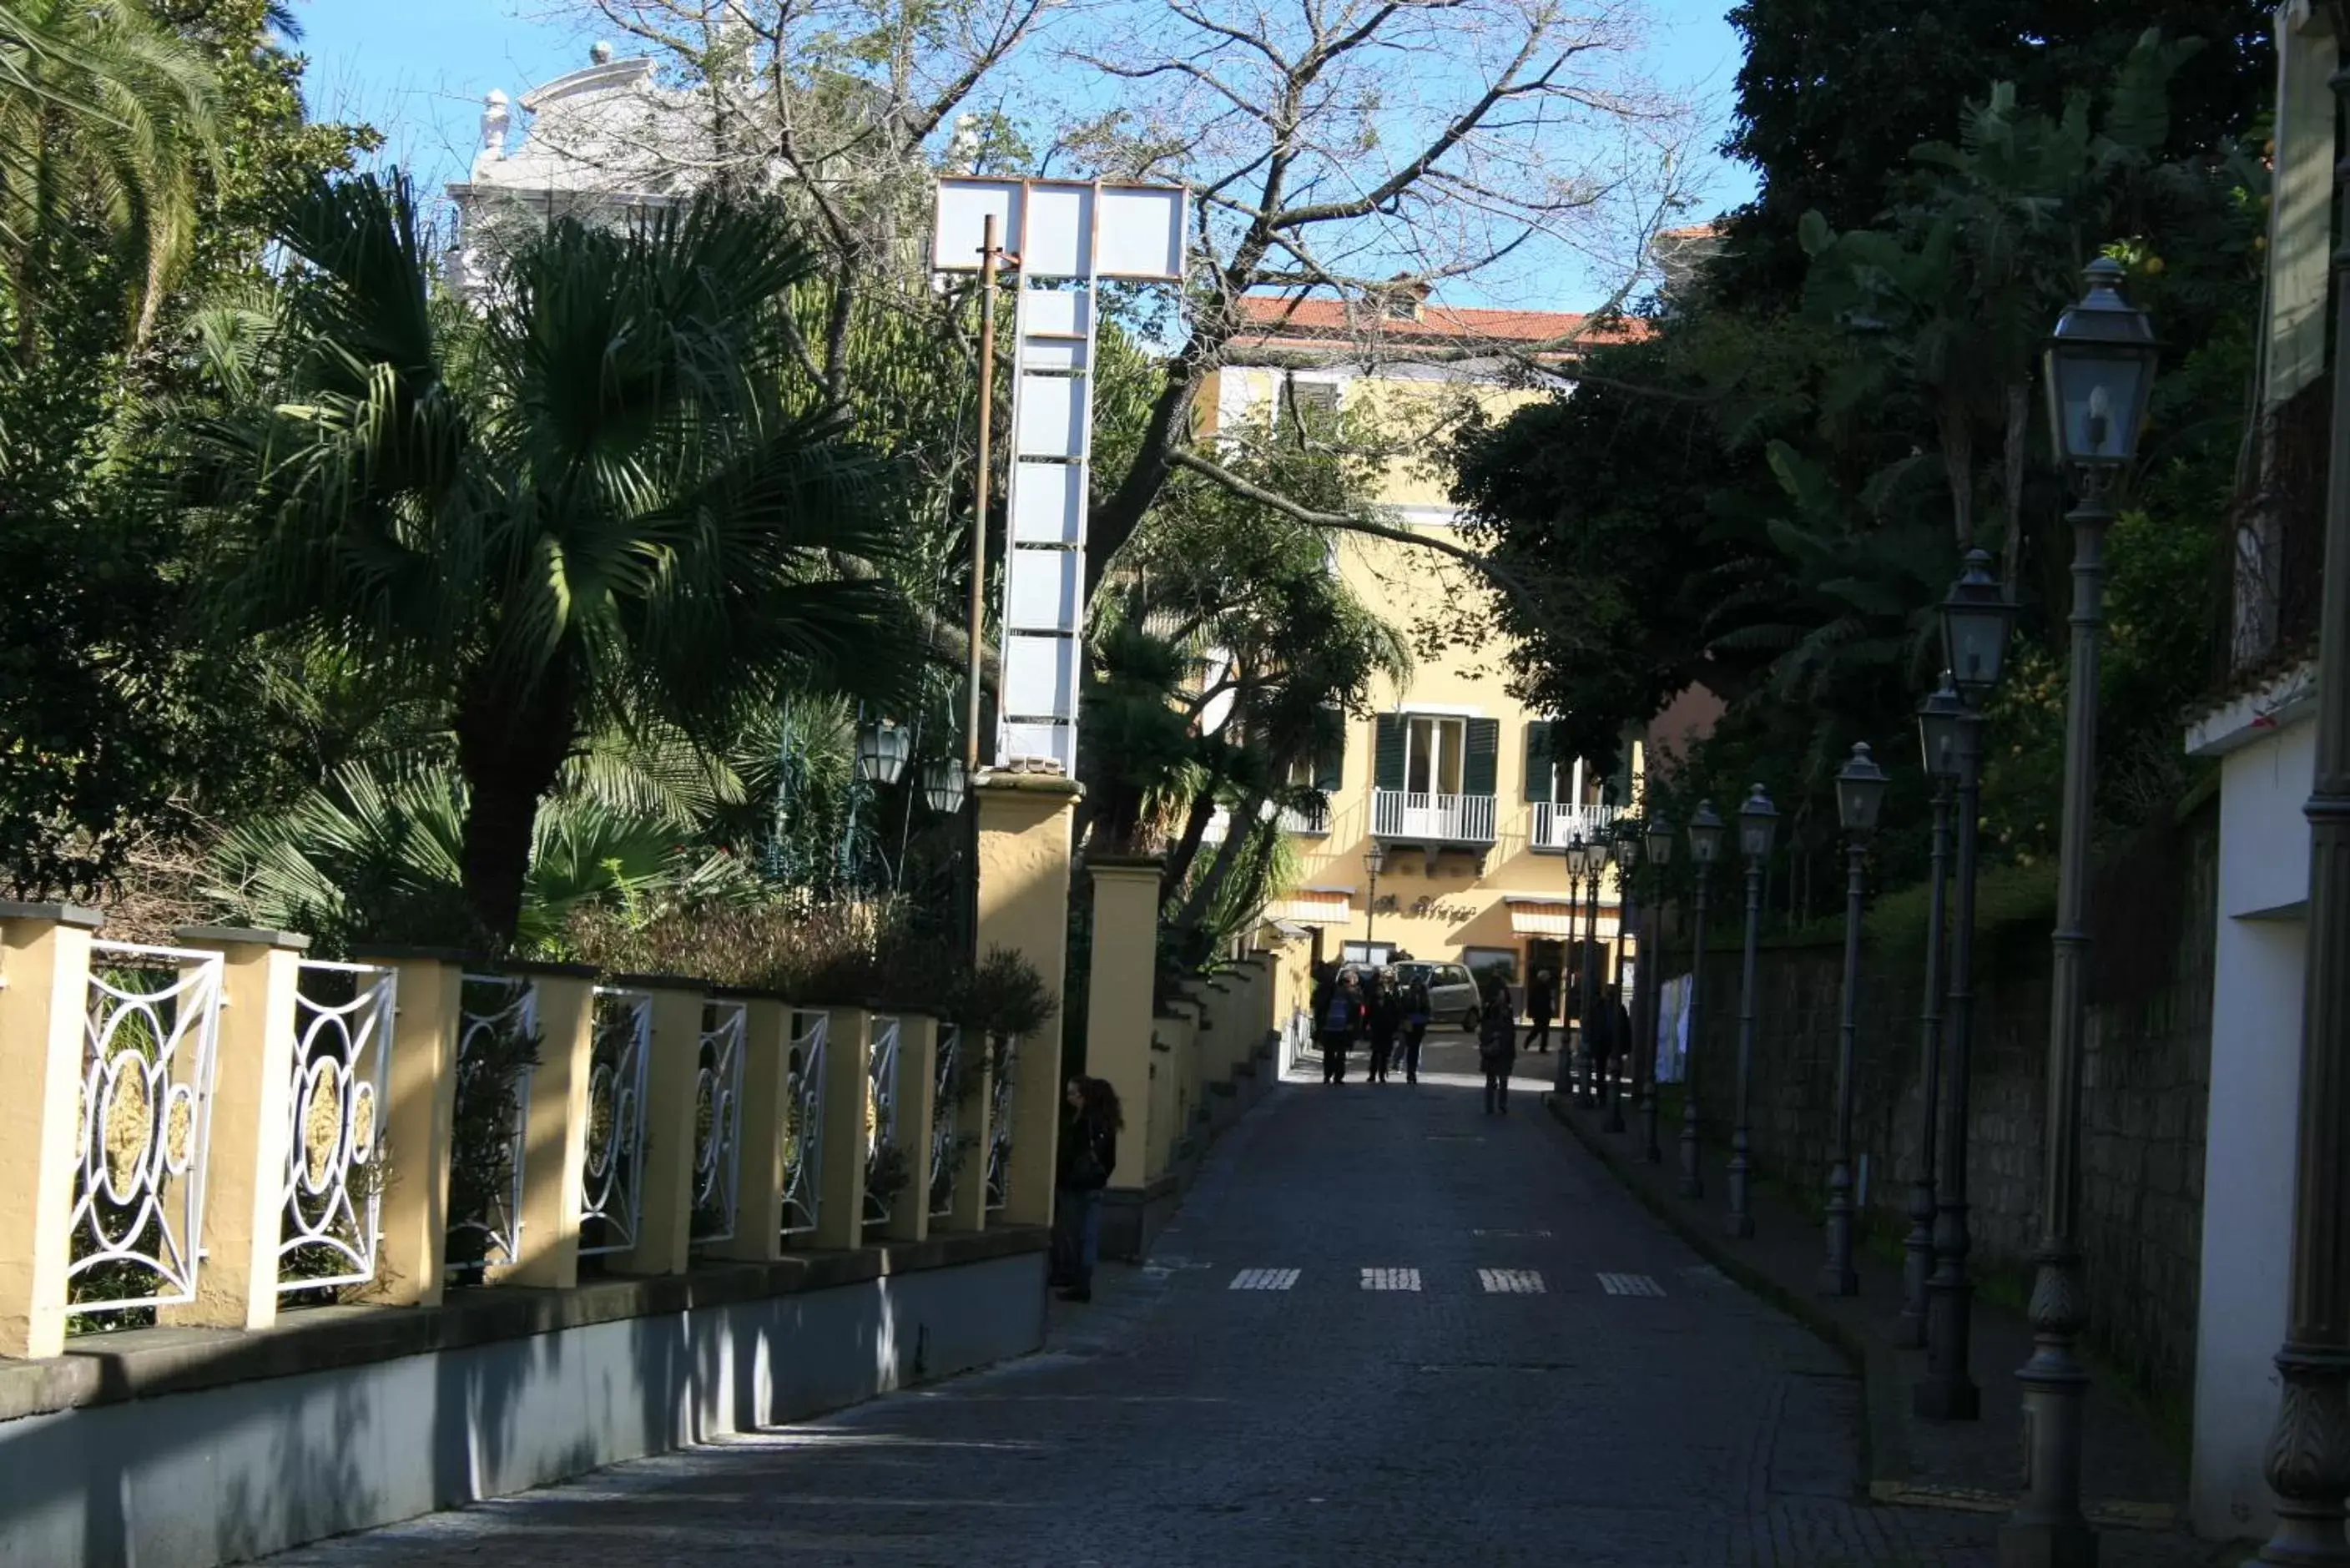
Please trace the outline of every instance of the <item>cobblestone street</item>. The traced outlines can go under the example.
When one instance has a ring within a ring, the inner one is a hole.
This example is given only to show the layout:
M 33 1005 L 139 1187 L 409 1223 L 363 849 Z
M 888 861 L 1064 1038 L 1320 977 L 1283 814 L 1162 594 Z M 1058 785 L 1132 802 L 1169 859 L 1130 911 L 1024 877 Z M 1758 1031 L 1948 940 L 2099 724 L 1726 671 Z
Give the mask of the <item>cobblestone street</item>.
M 1506 1119 L 1482 1116 L 1463 1046 L 1446 1044 L 1419 1086 L 1292 1083 L 1227 1135 L 1147 1268 L 1107 1267 L 1091 1307 L 1055 1307 L 1049 1349 L 1025 1361 L 786 1428 L 617 1469 L 527 1496 L 323 1544 L 274 1560 L 288 1568 L 369 1568 L 474 1562 L 525 1568 L 598 1559 L 635 1563 L 1477 1564 L 1988 1564 L 1995 1517 L 1856 1505 L 1859 1386 L 1835 1355 L 1790 1321 L 1729 1284 L 1652 1220 L 1543 1111 L 1529 1082 Z M 2108 1542 L 2110 1563 L 2187 1562 L 2169 1538 Z M 1521 1063 L 1547 1075 L 1554 1057 Z

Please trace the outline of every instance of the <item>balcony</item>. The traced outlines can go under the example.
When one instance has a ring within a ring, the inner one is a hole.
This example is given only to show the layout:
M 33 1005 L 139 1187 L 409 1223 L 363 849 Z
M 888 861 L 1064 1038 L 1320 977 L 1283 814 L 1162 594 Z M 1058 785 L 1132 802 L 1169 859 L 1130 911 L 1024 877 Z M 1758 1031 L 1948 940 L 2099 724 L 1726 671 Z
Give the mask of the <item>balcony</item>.
M 1279 816 L 1280 829 L 1288 834 L 1314 836 L 1326 836 L 1330 830 L 1330 815 L 1328 804 L 1325 801 L 1305 807 L 1284 808 Z
M 1576 836 L 1589 842 L 1607 831 L 1618 815 L 1617 807 L 1600 805 L 1580 805 L 1541 802 L 1534 803 L 1529 841 L 1532 848 L 1546 851 L 1564 851 Z
M 1490 794 L 1452 794 L 1380 789 L 1373 791 L 1373 836 L 1433 845 L 1490 846 L 1495 840 L 1495 797 Z

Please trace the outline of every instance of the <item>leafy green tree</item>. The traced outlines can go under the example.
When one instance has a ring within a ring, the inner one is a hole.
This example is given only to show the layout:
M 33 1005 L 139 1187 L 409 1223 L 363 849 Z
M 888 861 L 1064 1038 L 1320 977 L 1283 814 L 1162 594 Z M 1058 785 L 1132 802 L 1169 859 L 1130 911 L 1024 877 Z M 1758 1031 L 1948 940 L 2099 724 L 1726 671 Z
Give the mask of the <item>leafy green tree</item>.
M 435 302 L 429 245 L 404 181 L 317 182 L 283 207 L 278 232 L 300 275 L 267 313 L 217 326 L 213 363 L 234 410 L 189 431 L 204 496 L 224 517 L 224 595 L 238 626 L 335 647 L 396 682 L 429 684 L 445 704 L 467 797 L 460 863 L 472 915 L 493 940 L 516 935 L 539 805 L 592 734 L 652 721 L 717 749 L 753 713 L 795 690 L 842 690 L 891 699 L 909 690 L 916 667 L 903 596 L 872 566 L 899 551 L 902 522 L 888 465 L 841 438 L 835 415 L 792 413 L 785 395 L 795 371 L 783 312 L 811 260 L 775 214 L 704 199 L 623 234 L 562 220 L 505 257 L 479 314 Z
M 165 290 L 192 248 L 199 166 L 215 151 L 220 125 L 219 81 L 200 48 L 140 0 L 7 0 L 0 5 L 0 258 L 10 291 L 21 306 L 70 274 L 71 261 L 59 254 L 60 233 L 82 219 L 100 223 L 119 247 L 140 337 L 151 327 Z M 33 352 L 28 313 L 18 310 L 17 352 Z
M 1804 214 L 1816 211 L 1836 230 L 1870 225 L 1893 205 L 1913 146 L 1950 135 L 1955 94 L 1981 93 L 1990 82 L 2012 82 L 2022 103 L 2062 104 L 2071 91 L 2105 85 L 2147 29 L 2205 43 L 2205 52 L 2172 97 L 2173 149 L 2210 148 L 2241 133 L 2273 85 L 2271 5 L 2252 0 L 1965 0 L 1926 7 L 1884 0 L 1742 0 L 1728 15 L 1745 44 L 1732 129 L 1722 150 L 1754 169 L 1761 184 L 1756 199 L 1730 218 L 1726 254 L 1708 271 L 1712 297 L 1725 308 L 1769 311 L 1799 290 L 1808 264 L 1797 233 Z

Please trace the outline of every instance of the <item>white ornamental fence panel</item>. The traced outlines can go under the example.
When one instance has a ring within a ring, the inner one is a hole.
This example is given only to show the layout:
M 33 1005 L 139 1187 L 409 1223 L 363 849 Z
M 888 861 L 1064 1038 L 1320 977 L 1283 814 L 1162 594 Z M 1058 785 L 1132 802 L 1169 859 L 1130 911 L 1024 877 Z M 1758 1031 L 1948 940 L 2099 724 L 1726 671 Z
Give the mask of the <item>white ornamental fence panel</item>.
M 531 1069 L 540 1047 L 537 990 L 526 978 L 469 972 L 463 979 L 450 1187 L 447 1272 L 453 1277 L 477 1276 L 488 1268 L 510 1265 L 519 1258 Z
M 376 1277 L 382 1182 L 381 1139 L 397 987 L 397 971 L 380 966 L 305 960 L 299 963 L 289 1133 L 284 1184 L 278 1289 L 281 1293 L 363 1284 Z
M 741 1152 L 741 1106 L 744 1070 L 745 1003 L 713 999 L 704 1004 L 696 1079 L 694 1191 L 691 1238 L 695 1243 L 730 1240 L 735 1233 L 739 1203 Z
M 781 1233 L 785 1236 L 810 1232 L 816 1228 L 819 1210 L 823 1136 L 825 1062 L 829 1018 L 824 1012 L 795 1012 L 788 1064 L 785 1164 Z
M 941 1023 L 939 1030 L 934 1067 L 932 1127 L 931 1132 L 930 1190 L 927 1199 L 931 1219 L 942 1220 L 951 1216 L 959 1157 L 959 1114 L 962 1031 L 958 1025 Z
M 1010 1160 L 1013 1146 L 1013 1090 L 1016 1071 L 1016 1041 L 1007 1043 L 991 1088 L 990 1138 L 985 1178 L 986 1182 L 985 1209 L 991 1212 L 1003 1210 L 1008 1201 Z
M 583 1163 L 578 1251 L 582 1257 L 626 1251 L 637 1243 L 641 1221 L 644 1105 L 651 1044 L 652 997 L 645 991 L 597 986 L 594 990 L 585 1158 Z
M 901 1024 L 897 1017 L 876 1015 L 872 1020 L 867 1064 L 866 1127 L 867 1156 L 863 1219 L 865 1225 L 885 1225 L 889 1220 L 904 1165 L 903 1157 L 895 1143 L 895 1091 Z
M 192 1302 L 196 1293 L 224 961 L 217 953 L 99 940 L 91 942 L 68 1273 L 72 1307 L 80 1314 L 108 1313 Z

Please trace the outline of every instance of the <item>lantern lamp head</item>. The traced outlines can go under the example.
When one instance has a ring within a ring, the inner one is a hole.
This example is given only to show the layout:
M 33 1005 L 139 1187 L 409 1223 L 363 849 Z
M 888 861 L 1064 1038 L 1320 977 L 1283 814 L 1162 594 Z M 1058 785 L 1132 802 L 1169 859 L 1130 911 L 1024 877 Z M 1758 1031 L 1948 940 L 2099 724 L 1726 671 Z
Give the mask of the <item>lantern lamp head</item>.
M 1991 557 L 1980 548 L 1968 554 L 1964 571 L 1940 607 L 1946 665 L 1960 692 L 1977 701 L 1996 687 L 2003 669 L 2004 653 L 2016 611 L 1991 570 Z
M 868 782 L 887 785 L 895 784 L 903 774 L 911 752 L 910 737 L 902 727 L 886 719 L 864 726 L 858 736 L 857 766 L 859 776 Z
M 933 811 L 944 815 L 952 815 L 960 812 L 966 796 L 967 782 L 962 762 L 956 758 L 946 758 L 931 762 L 923 770 L 922 780 L 926 802 Z
M 1709 867 L 1717 862 L 1725 831 L 1725 824 L 1710 802 L 1700 802 L 1690 826 L 1689 833 L 1693 861 L 1700 867 Z
M 1670 865 L 1674 845 L 1674 828 L 1667 816 L 1660 812 L 1651 812 L 1646 822 L 1646 856 L 1651 865 L 1660 867 Z
M 1851 757 L 1836 777 L 1836 794 L 1840 825 L 1856 839 L 1865 839 L 1875 832 L 1890 778 L 1874 760 L 1870 746 L 1864 742 L 1854 745 Z
M 1940 687 L 1919 705 L 1918 719 L 1923 765 L 1929 777 L 1954 778 L 1961 769 L 1964 741 L 1963 729 L 1970 713 L 1949 673 L 1945 670 Z
M 2064 311 L 2044 348 L 2044 373 L 2053 443 L 2060 459 L 2082 471 L 2112 471 L 2129 462 L 2137 452 L 2160 353 L 2148 317 L 2120 295 L 2124 268 L 2111 258 L 2100 257 L 2085 269 L 2086 291 L 2081 300 Z
M 1751 786 L 1750 794 L 1739 811 L 1741 852 L 1751 860 L 1765 859 L 1771 853 L 1774 840 L 1778 812 L 1768 797 L 1763 786 L 1759 783 Z

